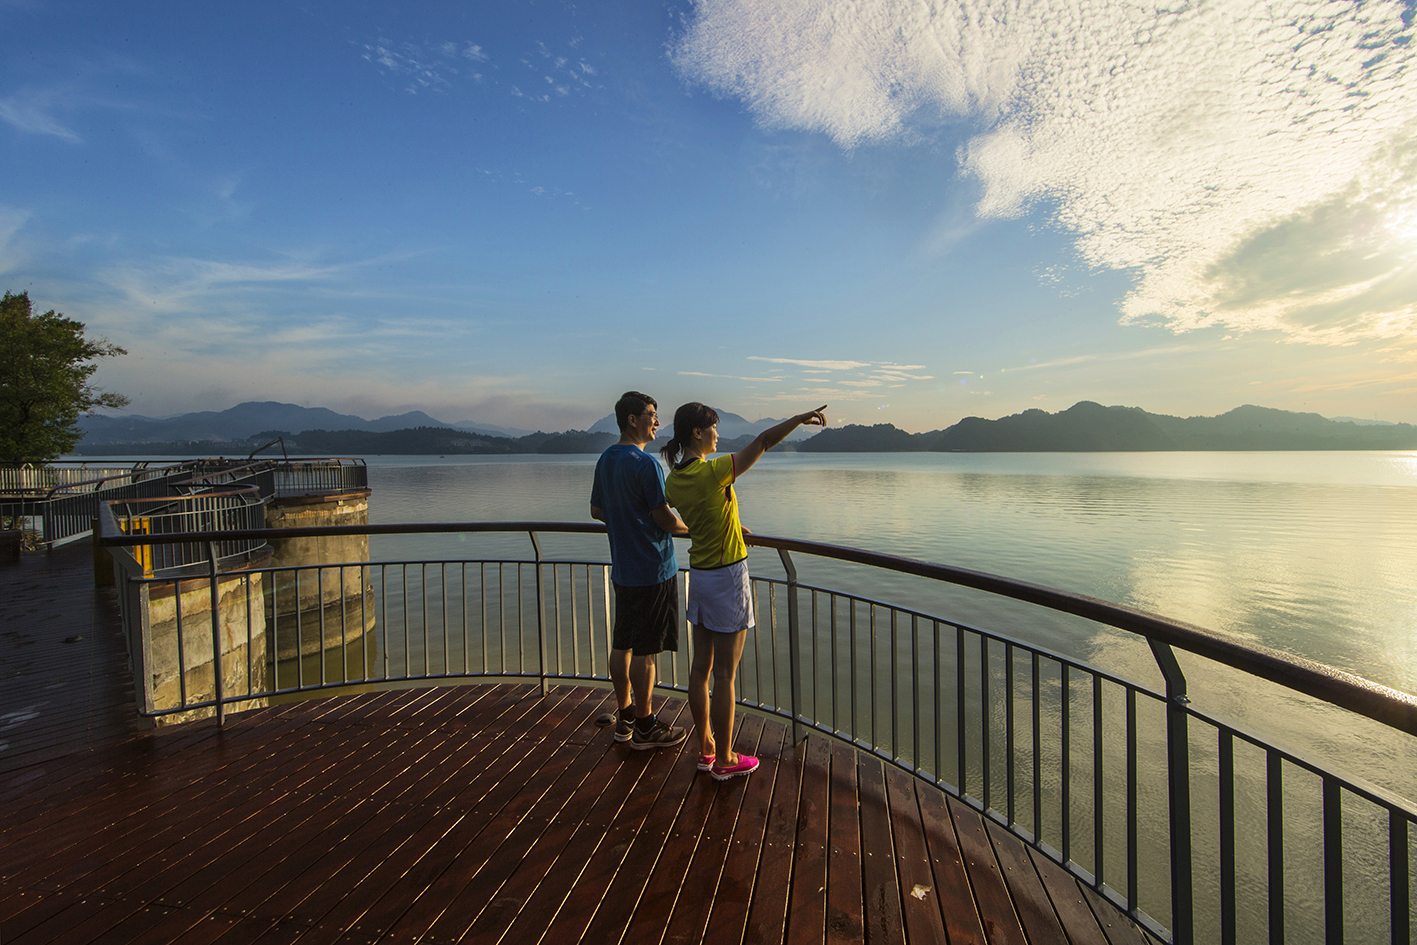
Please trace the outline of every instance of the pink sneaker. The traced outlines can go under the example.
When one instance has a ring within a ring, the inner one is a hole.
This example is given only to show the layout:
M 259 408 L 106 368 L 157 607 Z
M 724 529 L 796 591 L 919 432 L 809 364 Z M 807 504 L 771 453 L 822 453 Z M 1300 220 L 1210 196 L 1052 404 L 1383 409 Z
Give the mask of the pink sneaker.
M 697 769 L 701 772 L 706 772 L 711 770 L 715 763 L 715 756 L 710 754 L 701 754 L 697 763 Z
M 758 758 L 753 756 L 740 754 L 738 762 L 728 766 L 721 766 L 715 762 L 711 768 L 710 773 L 716 780 L 723 781 L 739 776 L 745 776 L 750 774 L 758 768 L 760 763 Z

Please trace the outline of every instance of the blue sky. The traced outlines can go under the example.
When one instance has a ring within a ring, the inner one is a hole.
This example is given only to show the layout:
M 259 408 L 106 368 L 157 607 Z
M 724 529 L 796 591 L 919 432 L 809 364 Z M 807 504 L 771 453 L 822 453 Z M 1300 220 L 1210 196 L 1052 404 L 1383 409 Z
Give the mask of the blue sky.
M 0 0 L 9 55 L 0 63 L 0 286 L 81 320 L 130 352 L 100 367 L 99 383 L 132 397 L 131 411 L 154 417 L 273 399 L 374 417 L 420 408 L 441 419 L 548 429 L 585 428 L 625 389 L 646 389 L 667 408 L 695 398 L 755 419 L 829 404 L 832 422 L 890 422 L 913 431 L 1087 399 L 1177 415 L 1216 414 L 1244 403 L 1417 423 L 1417 80 L 1412 2 L 1141 5 L 1077 0 L 910 2 L 903 0 L 431 4 L 348 2 L 205 4 Z

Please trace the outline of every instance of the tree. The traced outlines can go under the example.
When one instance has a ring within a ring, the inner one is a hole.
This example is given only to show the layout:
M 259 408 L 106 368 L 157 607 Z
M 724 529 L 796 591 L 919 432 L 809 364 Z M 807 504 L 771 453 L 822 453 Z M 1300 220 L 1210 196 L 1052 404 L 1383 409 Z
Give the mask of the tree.
M 83 435 L 76 424 L 80 415 L 98 407 L 125 407 L 129 398 L 98 389 L 89 382 L 97 367 L 93 360 L 128 353 L 105 338 L 85 339 L 84 324 L 51 310 L 37 316 L 26 291 L 14 296 L 7 291 L 0 301 L 0 463 L 45 462 L 71 450 Z

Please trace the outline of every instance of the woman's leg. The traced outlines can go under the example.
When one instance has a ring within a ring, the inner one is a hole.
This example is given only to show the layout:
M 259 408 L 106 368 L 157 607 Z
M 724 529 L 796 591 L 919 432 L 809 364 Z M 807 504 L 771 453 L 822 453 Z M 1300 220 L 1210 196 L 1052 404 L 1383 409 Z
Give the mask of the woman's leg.
M 712 756 L 716 754 L 715 741 L 710 722 L 709 678 L 714 666 L 714 638 L 721 635 L 704 628 L 691 625 L 692 658 L 688 688 L 688 698 L 696 729 L 700 739 L 700 754 Z
M 716 755 L 718 764 L 725 767 L 737 763 L 738 757 L 732 746 L 736 697 L 734 679 L 746 638 L 746 629 L 733 633 L 713 632 L 711 664 L 713 680 L 712 694 L 709 709 L 710 722 L 717 751 Z

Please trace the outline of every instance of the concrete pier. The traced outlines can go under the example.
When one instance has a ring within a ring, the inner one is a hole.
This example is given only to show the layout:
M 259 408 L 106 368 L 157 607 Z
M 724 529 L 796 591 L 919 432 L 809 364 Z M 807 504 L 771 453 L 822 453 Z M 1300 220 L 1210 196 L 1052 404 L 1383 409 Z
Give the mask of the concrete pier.
M 369 556 L 368 535 L 271 539 L 272 561 L 273 572 L 266 594 L 266 628 L 270 653 L 278 662 L 315 657 L 325 651 L 343 648 L 371 635 L 375 621 L 374 593 L 366 563 Z M 367 525 L 370 490 L 364 489 L 346 493 L 273 498 L 266 504 L 266 526 L 272 529 L 306 527 Z M 345 568 L 341 563 L 357 563 Z
M 158 710 L 215 699 L 211 579 L 206 577 L 145 586 L 148 651 L 145 655 L 145 696 L 151 709 Z M 224 697 L 230 697 L 262 691 L 269 687 L 270 674 L 263 574 L 253 569 L 268 566 L 270 557 L 264 555 L 240 570 L 224 572 L 217 577 L 216 641 L 219 648 Z M 208 708 L 157 717 L 158 724 L 170 724 L 215 715 L 214 709 Z M 267 705 L 264 697 L 229 705 L 227 711 L 238 711 Z

